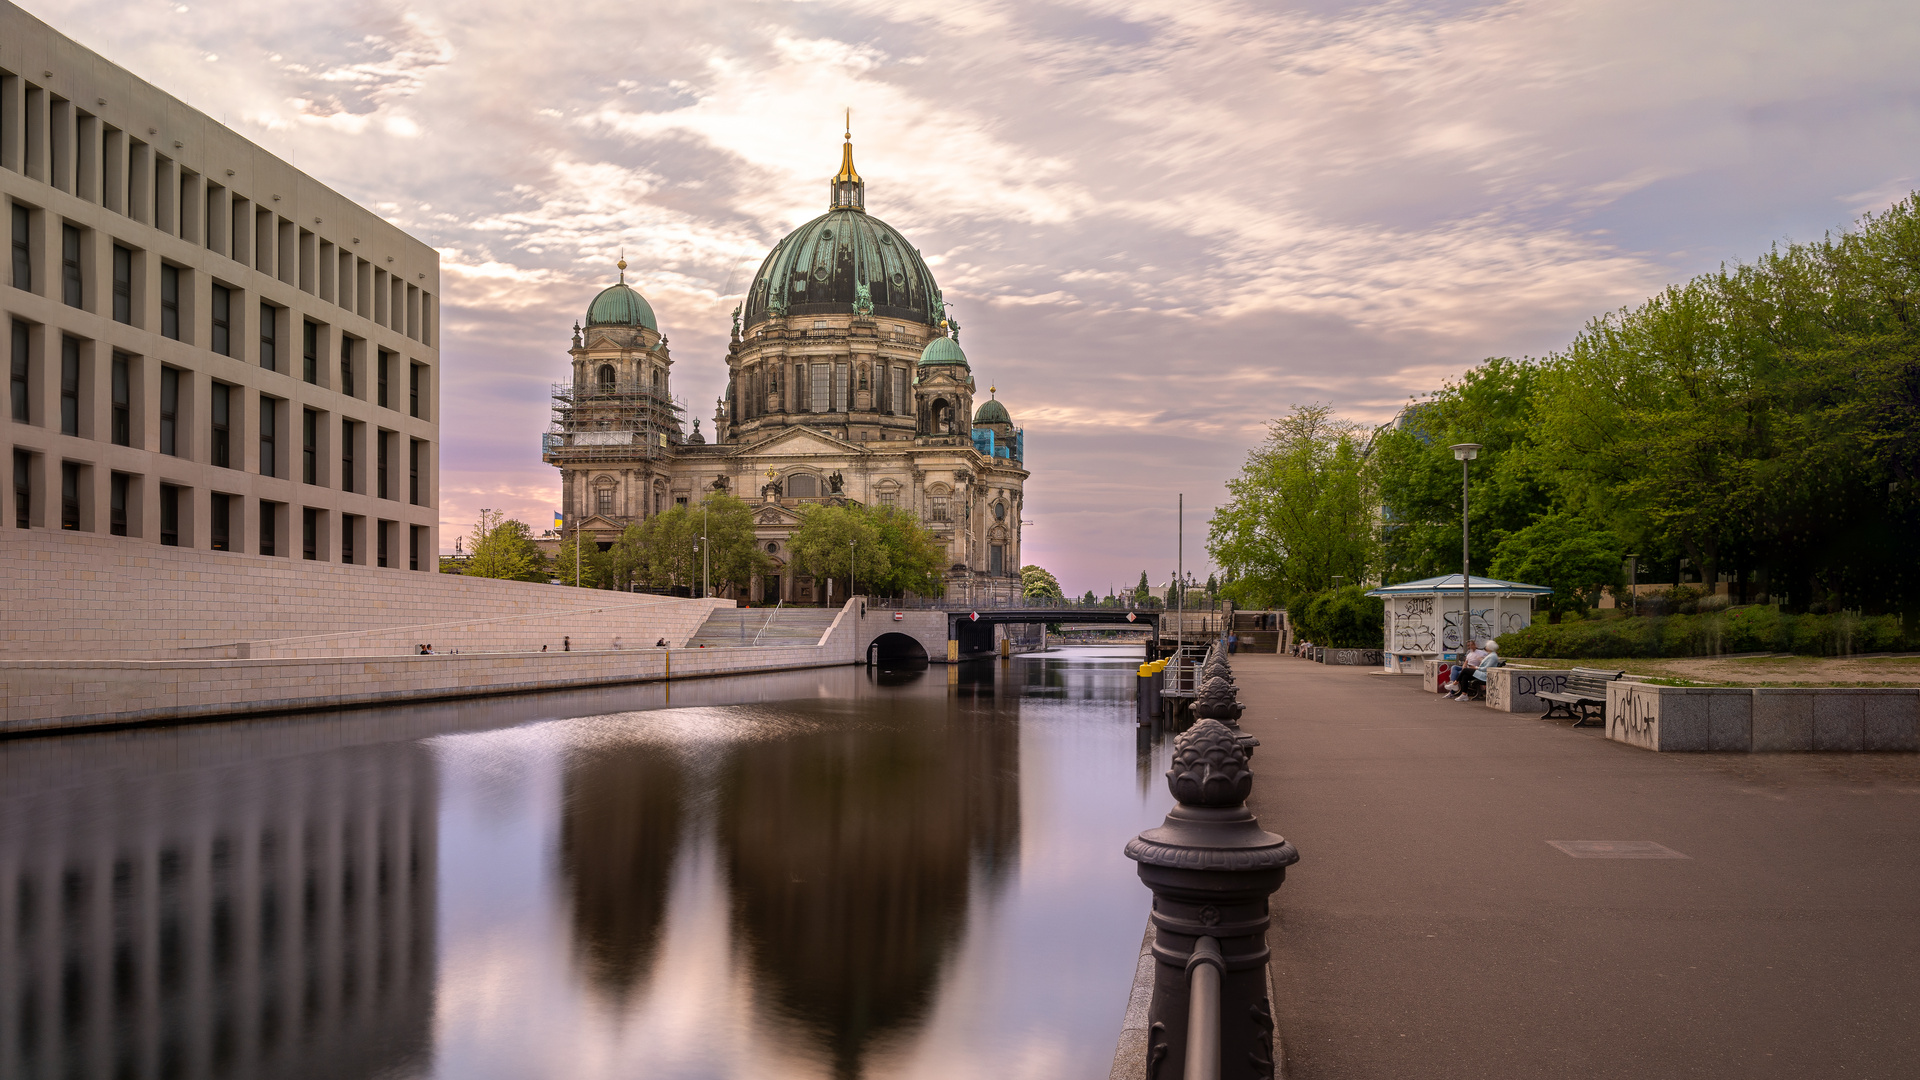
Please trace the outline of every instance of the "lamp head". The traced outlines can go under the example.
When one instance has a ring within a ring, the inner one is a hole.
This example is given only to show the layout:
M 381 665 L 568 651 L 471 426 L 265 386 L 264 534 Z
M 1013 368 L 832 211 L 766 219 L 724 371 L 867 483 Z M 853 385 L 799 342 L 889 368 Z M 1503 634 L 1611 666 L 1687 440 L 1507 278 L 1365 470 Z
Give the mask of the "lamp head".
M 1450 446 L 1456 460 L 1467 461 L 1474 460 L 1477 456 L 1477 452 L 1481 448 L 1481 444 L 1462 443 Z

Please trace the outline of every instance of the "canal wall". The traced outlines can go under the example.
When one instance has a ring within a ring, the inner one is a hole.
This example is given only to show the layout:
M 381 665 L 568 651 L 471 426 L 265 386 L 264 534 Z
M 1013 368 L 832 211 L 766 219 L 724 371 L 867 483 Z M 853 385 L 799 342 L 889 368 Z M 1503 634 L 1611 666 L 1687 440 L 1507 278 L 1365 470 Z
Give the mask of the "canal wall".
M 118 538 L 69 533 L 48 545 L 43 532 L 0 530 L 0 660 L 148 660 L 405 654 L 428 642 L 438 651 L 537 651 L 542 647 L 611 647 L 616 636 L 630 649 L 665 639 L 683 645 L 716 607 L 732 606 L 732 601 L 681 599 L 375 567 L 128 543 Z

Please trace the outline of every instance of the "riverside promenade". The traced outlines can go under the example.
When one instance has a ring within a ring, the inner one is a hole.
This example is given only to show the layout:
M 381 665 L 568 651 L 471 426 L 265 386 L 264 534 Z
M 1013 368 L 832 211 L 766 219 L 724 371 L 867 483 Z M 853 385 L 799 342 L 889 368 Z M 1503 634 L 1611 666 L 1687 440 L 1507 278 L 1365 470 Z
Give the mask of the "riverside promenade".
M 1920 756 L 1912 754 L 1659 754 L 1608 741 L 1597 732 L 1420 693 L 1413 680 L 1278 656 L 1241 654 L 1232 660 L 1246 710 L 1241 727 L 1260 738 L 1252 806 L 1264 826 L 1291 839 L 1303 856 L 1274 900 L 1272 979 L 1288 1077 L 1294 1080 L 1377 1080 L 1385 1078 L 1913 1077 L 1920 1069 Z M 1686 858 L 1575 858 L 1548 841 L 1652 841 Z

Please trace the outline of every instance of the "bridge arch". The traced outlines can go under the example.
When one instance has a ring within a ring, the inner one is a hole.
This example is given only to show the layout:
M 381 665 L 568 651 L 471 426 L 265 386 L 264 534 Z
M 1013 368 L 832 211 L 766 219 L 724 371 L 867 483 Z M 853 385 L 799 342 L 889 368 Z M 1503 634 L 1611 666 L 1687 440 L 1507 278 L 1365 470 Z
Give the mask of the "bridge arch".
M 878 635 L 868 646 L 866 662 L 871 666 L 889 662 L 927 663 L 929 659 L 926 648 L 913 636 L 897 632 L 889 632 Z

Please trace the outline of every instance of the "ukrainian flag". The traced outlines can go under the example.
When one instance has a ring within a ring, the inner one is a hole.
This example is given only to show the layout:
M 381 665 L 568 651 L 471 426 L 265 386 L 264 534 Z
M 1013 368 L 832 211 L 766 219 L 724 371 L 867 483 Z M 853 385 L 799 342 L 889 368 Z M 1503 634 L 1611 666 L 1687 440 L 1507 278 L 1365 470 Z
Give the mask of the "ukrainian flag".
M 560 512 L 554 512 L 553 528 L 559 530 L 564 528 L 564 515 Z

